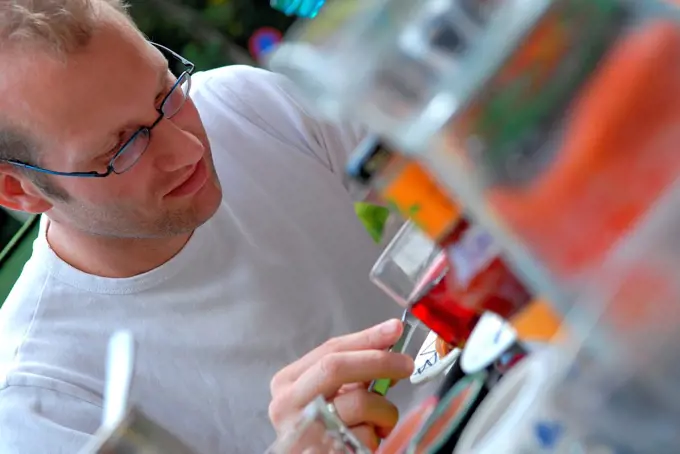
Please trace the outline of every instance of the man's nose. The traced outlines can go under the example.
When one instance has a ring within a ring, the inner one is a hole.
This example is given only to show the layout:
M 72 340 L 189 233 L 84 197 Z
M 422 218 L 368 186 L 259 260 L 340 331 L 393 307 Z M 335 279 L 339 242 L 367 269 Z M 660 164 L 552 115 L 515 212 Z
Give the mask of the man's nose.
M 166 172 L 170 172 L 194 165 L 204 156 L 205 148 L 199 139 L 193 134 L 181 128 L 170 120 L 162 119 L 152 131 L 150 147 L 152 147 L 151 153 L 146 152 L 154 157 L 154 164 L 160 170 Z

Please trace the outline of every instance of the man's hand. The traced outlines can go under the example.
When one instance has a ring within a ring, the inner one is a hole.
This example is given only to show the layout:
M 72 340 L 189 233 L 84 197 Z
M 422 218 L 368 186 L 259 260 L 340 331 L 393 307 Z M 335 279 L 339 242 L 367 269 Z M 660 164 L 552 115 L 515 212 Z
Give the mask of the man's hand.
M 334 404 L 340 417 L 369 448 L 376 450 L 379 440 L 389 435 L 398 421 L 398 409 L 381 395 L 367 392 L 367 386 L 373 379 L 388 378 L 395 382 L 411 375 L 414 367 L 413 361 L 409 356 L 385 351 L 397 341 L 403 329 L 400 320 L 391 320 L 361 332 L 335 338 L 328 341 L 278 372 L 271 381 L 272 400 L 269 409 L 269 416 L 277 431 L 281 431 L 287 421 L 298 416 L 299 412 L 317 396 L 321 395 Z

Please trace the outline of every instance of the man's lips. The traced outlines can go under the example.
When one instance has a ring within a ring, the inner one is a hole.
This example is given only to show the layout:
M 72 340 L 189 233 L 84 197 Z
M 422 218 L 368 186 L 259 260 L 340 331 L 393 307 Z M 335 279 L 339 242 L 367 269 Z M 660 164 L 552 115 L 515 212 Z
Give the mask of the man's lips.
M 204 157 L 195 165 L 191 172 L 170 191 L 164 197 L 179 197 L 189 195 L 195 193 L 203 187 L 208 179 L 208 170 Z

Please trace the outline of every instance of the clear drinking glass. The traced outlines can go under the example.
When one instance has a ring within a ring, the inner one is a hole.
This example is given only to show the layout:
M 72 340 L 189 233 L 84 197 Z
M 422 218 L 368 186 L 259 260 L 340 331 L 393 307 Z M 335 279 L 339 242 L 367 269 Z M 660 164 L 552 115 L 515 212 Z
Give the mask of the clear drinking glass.
M 411 221 L 404 224 L 381 254 L 370 273 L 370 279 L 401 306 L 407 308 L 413 297 L 422 284 L 423 280 L 431 274 L 433 265 L 444 262 L 442 250 L 418 229 Z

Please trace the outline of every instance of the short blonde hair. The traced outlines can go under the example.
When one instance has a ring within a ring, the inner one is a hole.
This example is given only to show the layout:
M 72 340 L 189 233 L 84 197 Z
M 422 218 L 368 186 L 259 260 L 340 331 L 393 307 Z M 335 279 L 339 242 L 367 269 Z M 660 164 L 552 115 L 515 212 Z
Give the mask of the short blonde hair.
M 118 12 L 132 23 L 124 0 L 0 0 L 0 50 L 5 49 L 19 48 L 23 51 L 33 48 L 47 51 L 60 59 L 87 46 L 96 30 L 102 14 Z M 40 151 L 31 134 L 7 123 L 8 118 L 0 118 L 0 160 L 16 160 L 32 164 L 39 164 Z M 45 174 L 21 170 L 46 194 L 54 199 L 67 200 L 69 196 L 63 190 L 51 182 Z
M 18 44 L 35 44 L 48 47 L 54 50 L 64 52 L 72 52 L 87 45 L 90 40 L 97 23 L 97 18 L 103 9 L 113 9 L 127 16 L 127 6 L 123 0 L 0 0 L 0 47 Z

